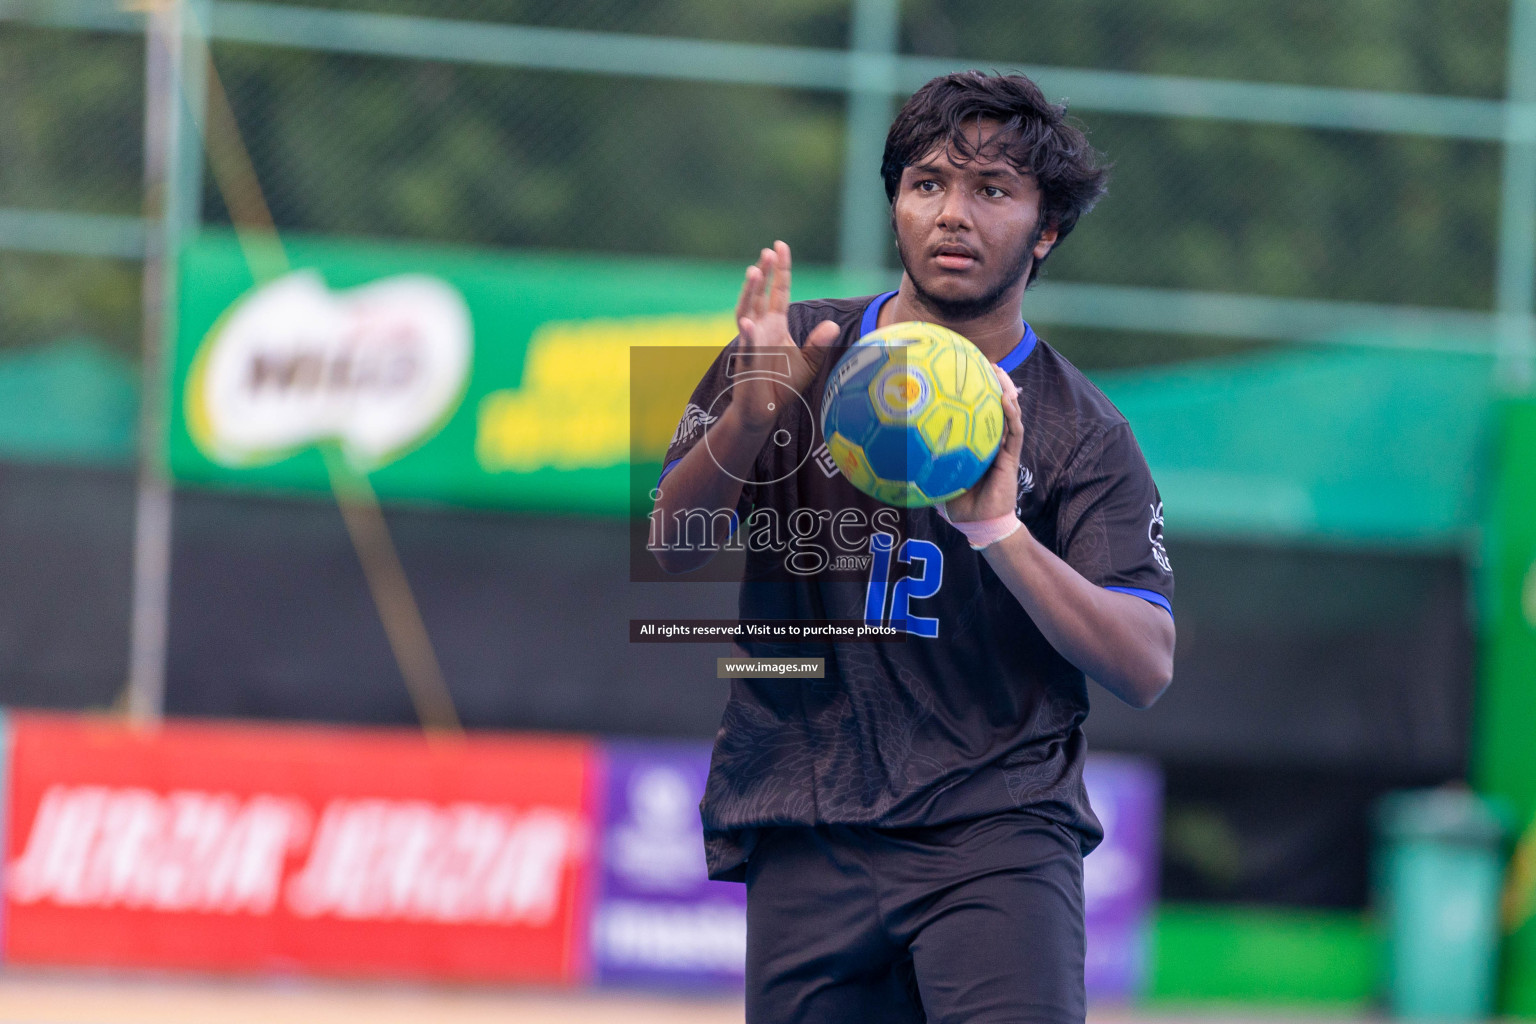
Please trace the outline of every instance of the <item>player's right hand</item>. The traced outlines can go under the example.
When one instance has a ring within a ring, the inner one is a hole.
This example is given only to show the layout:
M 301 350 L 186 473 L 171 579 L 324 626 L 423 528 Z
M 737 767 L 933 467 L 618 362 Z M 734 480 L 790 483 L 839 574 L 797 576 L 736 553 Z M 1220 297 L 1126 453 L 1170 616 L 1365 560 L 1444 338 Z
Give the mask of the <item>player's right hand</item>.
M 771 249 L 763 248 L 759 261 L 747 270 L 736 314 L 739 337 L 734 373 L 739 379 L 732 389 L 732 407 L 741 424 L 751 431 L 768 431 L 786 405 L 806 390 L 821 367 L 831 344 L 837 339 L 840 330 L 835 322 L 823 321 L 812 330 L 803 348 L 795 343 L 788 326 L 787 313 L 790 302 L 791 256 L 789 245 L 777 240 Z

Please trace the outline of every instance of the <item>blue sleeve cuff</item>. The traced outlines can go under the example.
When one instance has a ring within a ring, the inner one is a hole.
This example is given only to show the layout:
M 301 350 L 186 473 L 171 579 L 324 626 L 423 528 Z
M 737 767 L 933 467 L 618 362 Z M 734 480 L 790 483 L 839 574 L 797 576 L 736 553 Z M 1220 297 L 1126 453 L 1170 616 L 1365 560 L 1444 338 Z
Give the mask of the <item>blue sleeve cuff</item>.
M 682 461 L 681 457 L 667 462 L 664 466 L 658 478 L 659 485 L 671 471 Z M 736 533 L 740 524 L 740 517 L 736 511 L 732 509 L 731 516 L 731 525 L 728 537 L 733 537 Z
M 1173 617 L 1173 612 L 1169 600 L 1161 594 L 1147 589 L 1118 586 L 1107 586 L 1103 589 L 1135 596 L 1161 607 Z

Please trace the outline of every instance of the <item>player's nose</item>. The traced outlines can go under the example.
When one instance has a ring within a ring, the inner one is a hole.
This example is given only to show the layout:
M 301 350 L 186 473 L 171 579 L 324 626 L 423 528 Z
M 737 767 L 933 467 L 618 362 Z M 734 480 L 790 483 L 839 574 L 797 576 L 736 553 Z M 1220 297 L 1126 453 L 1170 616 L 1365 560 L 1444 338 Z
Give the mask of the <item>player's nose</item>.
M 970 227 L 968 198 L 961 189 L 950 189 L 945 193 L 943 201 L 939 208 L 936 219 L 937 227 L 951 231 Z

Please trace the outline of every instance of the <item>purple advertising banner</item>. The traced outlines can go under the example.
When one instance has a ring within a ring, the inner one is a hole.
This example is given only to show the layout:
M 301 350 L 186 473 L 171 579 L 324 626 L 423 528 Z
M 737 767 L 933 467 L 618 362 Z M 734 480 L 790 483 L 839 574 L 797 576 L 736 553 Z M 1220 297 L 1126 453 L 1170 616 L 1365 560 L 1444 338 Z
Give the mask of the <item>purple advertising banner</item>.
M 1105 831 L 1105 840 L 1083 863 L 1087 942 L 1085 971 L 1088 996 L 1093 1001 L 1127 1001 L 1139 994 L 1146 978 L 1151 919 L 1157 897 L 1162 790 L 1162 776 L 1156 762 L 1131 756 L 1096 754 L 1087 759 L 1084 774 L 1090 802 Z
M 710 755 L 709 744 L 613 741 L 602 744 L 604 812 L 600 855 L 594 860 L 597 872 L 592 933 L 594 975 L 600 983 L 676 987 L 740 986 L 743 982 L 746 938 L 746 886 L 707 880 L 698 806 L 704 790 Z
M 708 773 L 709 744 L 611 741 L 602 744 L 603 825 L 596 873 L 592 945 L 594 974 L 599 983 L 667 987 L 714 987 L 742 985 L 746 935 L 745 886 L 707 880 L 698 807 Z M 1101 1002 L 1126 1001 L 1138 995 L 1146 978 L 1148 937 L 1157 891 L 1162 778 L 1156 762 L 1130 756 L 1094 754 L 1084 768 L 1091 804 L 1105 829 L 1105 841 L 1083 862 L 1087 935 L 1086 981 L 1089 998 Z

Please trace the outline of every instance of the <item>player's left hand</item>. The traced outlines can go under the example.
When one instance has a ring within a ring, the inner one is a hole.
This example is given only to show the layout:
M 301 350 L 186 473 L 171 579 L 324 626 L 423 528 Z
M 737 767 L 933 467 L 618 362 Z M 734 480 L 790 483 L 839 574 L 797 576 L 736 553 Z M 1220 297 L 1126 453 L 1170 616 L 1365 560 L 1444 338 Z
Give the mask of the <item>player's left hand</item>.
M 956 522 L 971 522 L 998 518 L 1015 514 L 1018 496 L 1018 475 L 1023 433 L 1021 409 L 1018 396 L 1019 389 L 1003 370 L 994 365 L 1001 389 L 1005 421 L 1004 432 L 996 457 L 987 471 L 971 489 L 946 503 L 945 507 L 950 519 Z

